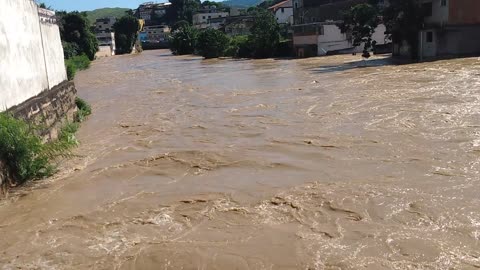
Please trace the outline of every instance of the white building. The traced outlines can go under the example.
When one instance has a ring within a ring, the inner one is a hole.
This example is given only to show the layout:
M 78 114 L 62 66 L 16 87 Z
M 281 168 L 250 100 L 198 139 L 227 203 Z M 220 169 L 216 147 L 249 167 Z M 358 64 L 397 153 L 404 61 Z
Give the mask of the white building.
M 293 7 L 292 0 L 286 0 L 270 7 L 269 9 L 274 15 L 277 21 L 277 23 L 282 24 L 293 24 Z
M 167 42 L 170 34 L 171 30 L 168 26 L 164 25 L 154 25 L 152 26 L 145 26 L 142 32 L 140 32 L 140 38 L 142 42 L 154 43 L 158 43 Z
M 229 16 L 229 13 L 221 10 L 218 10 L 215 6 L 211 6 L 201 10 L 194 14 L 192 19 L 194 27 L 198 29 L 201 29 L 210 28 L 210 20 L 212 19 L 225 18 Z
M 116 18 L 114 17 L 108 17 L 104 18 L 101 18 L 96 20 L 95 25 L 95 31 L 98 32 L 114 32 L 114 31 L 113 27 L 116 22 Z
M 96 57 L 104 57 L 111 56 L 115 55 L 116 47 L 115 40 L 114 25 L 117 21 L 115 17 L 107 17 L 105 18 L 101 18 L 96 20 L 95 25 L 95 34 L 99 44 L 99 50 L 96 54 Z

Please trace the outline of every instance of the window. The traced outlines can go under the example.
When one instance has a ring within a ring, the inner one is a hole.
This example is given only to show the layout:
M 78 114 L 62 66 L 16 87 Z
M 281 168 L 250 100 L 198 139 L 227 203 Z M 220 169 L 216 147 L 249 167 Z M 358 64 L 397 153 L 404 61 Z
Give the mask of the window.
M 284 8 L 281 8 L 281 13 L 284 13 Z
M 441 6 L 443 6 L 443 7 L 447 6 L 447 0 L 441 0 Z
M 433 12 L 433 7 L 432 2 L 427 2 L 422 4 L 422 8 L 424 15 L 424 16 L 429 17 L 431 17 Z
M 426 38 L 426 42 L 429 43 L 433 43 L 433 32 L 429 31 L 430 32 L 427 32 Z
M 202 19 L 205 19 L 205 16 L 202 16 Z

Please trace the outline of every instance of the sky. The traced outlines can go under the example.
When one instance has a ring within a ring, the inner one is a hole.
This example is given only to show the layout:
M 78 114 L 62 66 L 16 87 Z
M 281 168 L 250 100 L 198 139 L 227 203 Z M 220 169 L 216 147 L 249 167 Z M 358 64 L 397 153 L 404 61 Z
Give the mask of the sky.
M 134 8 L 138 7 L 139 4 L 154 0 L 40 0 L 37 2 L 42 2 L 56 10 L 75 11 L 73 10 L 84 11 L 93 10 L 98 8 L 111 7 Z M 168 2 L 165 0 L 159 0 L 153 2 Z

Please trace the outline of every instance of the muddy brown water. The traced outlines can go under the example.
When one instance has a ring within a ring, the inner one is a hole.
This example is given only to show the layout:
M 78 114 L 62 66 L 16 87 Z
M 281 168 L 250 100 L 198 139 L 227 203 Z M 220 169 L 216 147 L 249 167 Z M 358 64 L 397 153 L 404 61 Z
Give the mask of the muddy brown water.
M 146 51 L 140 55 L 115 57 L 96 61 L 90 69 L 80 73 L 76 79 L 79 95 L 93 104 L 94 113 L 82 126 L 78 136 L 82 144 L 75 152 L 79 156 L 63 163 L 59 174 L 0 202 L 0 269 L 479 269 L 480 262 L 480 58 L 469 58 L 398 66 L 379 56 L 364 63 L 355 56 L 337 56 L 297 60 L 204 60 L 194 57 L 173 57 L 166 51 Z

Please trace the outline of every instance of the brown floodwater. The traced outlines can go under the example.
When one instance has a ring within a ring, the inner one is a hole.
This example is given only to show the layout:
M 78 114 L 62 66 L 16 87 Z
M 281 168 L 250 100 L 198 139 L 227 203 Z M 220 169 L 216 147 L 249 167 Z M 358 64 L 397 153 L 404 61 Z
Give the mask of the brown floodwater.
M 204 60 L 192 56 L 175 57 L 162 50 L 97 60 L 89 70 L 79 73 L 76 80 L 79 96 L 92 103 L 94 113 L 82 126 L 78 134 L 81 144 L 75 151 L 75 157 L 62 163 L 60 171 L 56 176 L 16 191 L 0 203 L 0 269 L 388 269 L 480 269 L 480 58 L 470 58 L 404 65 L 392 65 L 387 58 L 377 57 L 364 62 L 357 56 L 336 56 L 296 60 Z

